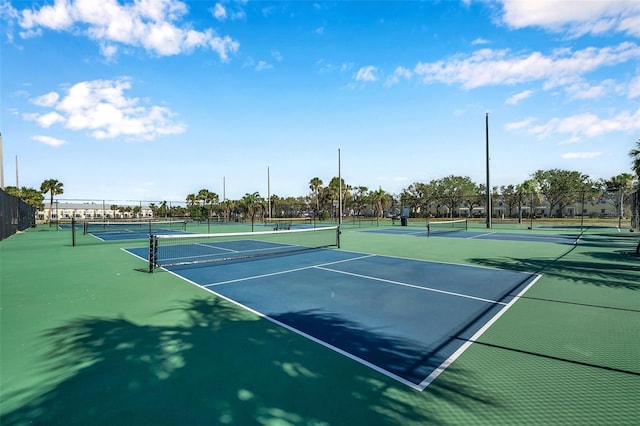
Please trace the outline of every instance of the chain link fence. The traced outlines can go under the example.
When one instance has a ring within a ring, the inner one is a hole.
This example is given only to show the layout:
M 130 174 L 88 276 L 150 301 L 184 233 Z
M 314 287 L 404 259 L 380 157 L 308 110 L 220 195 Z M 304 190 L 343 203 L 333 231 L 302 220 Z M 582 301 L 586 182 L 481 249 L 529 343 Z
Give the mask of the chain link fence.
M 36 209 L 31 206 L 19 198 L 8 194 L 3 190 L 0 189 L 0 240 L 3 240 L 19 231 L 23 231 L 31 227 L 35 226 L 36 220 Z

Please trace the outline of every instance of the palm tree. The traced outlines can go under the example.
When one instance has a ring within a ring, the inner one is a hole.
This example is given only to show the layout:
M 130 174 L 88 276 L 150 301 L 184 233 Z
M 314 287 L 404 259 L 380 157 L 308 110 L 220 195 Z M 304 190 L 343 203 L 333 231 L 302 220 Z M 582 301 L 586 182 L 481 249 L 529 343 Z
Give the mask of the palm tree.
M 636 146 L 634 149 L 630 150 L 629 155 L 632 159 L 632 168 L 635 173 L 638 180 L 640 180 L 640 139 L 636 142 Z
M 205 207 L 209 206 L 209 210 L 208 215 L 210 218 L 212 215 L 212 208 L 213 204 L 219 202 L 219 195 L 206 189 L 201 189 L 196 196 L 196 200 L 202 201 Z
M 282 198 L 276 195 L 271 195 L 270 200 L 269 198 L 270 203 L 269 208 L 270 206 L 270 210 L 268 212 L 268 216 L 269 220 L 272 216 L 278 217 L 283 215 L 282 214 L 278 214 L 278 210 L 280 206 L 278 205 L 283 203 L 282 202 Z
M 529 215 L 531 223 L 530 229 L 532 228 L 533 218 L 535 214 L 535 210 L 536 206 L 539 202 L 540 198 L 539 193 L 539 189 L 537 181 L 533 179 L 529 179 L 516 186 L 516 192 L 518 200 L 519 208 L 519 223 L 521 223 L 522 213 L 522 205 L 529 201 Z
M 167 205 L 168 205 L 167 201 L 162 201 L 160 204 L 160 210 L 164 213 L 165 219 L 167 216 Z
M 251 194 L 248 193 L 242 198 L 241 202 L 244 208 L 244 209 L 251 218 L 252 230 L 253 231 L 254 222 L 257 211 L 264 208 L 264 201 L 258 192 L 255 192 Z
M 313 177 L 309 182 L 310 188 L 314 195 L 316 200 L 316 211 L 319 211 L 319 192 L 323 185 L 323 183 L 321 179 L 317 177 Z
M 221 203 L 224 210 L 224 216 L 225 220 L 230 221 L 231 219 L 231 214 L 237 203 L 232 200 L 226 199 Z
M 354 213 L 359 216 L 360 214 L 360 210 L 366 201 L 366 195 L 369 189 L 365 186 L 358 186 L 354 188 L 353 200 L 354 202 Z
M 55 179 L 48 179 L 43 182 L 40 189 L 42 194 L 50 193 L 49 222 L 49 226 L 51 223 L 51 213 L 53 210 L 54 195 L 58 195 L 63 193 L 63 183 L 62 183 Z
M 372 191 L 371 196 L 373 202 L 376 208 L 377 213 L 377 217 L 382 217 L 385 210 L 389 205 L 391 203 L 392 199 L 391 195 L 389 194 L 380 187 L 377 191 Z

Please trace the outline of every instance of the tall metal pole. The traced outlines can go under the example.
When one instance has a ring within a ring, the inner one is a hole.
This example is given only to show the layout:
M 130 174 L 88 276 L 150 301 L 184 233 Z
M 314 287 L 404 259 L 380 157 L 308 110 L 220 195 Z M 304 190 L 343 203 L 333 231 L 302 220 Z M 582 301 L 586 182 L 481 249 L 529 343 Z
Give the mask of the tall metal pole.
M 340 149 L 338 149 L 338 167 L 339 189 L 339 203 L 338 210 L 339 208 L 338 215 L 338 225 L 342 225 L 342 189 L 341 168 L 341 164 Z
M 267 170 L 267 177 L 268 183 L 267 181 L 268 186 L 267 190 L 268 192 L 267 197 L 268 195 L 268 216 L 269 222 L 271 219 L 271 202 L 270 183 L 270 169 L 268 165 Z
M 491 219 L 492 213 L 491 197 L 490 174 L 490 168 L 489 145 L 489 113 L 486 113 L 486 227 L 491 229 L 492 225 Z

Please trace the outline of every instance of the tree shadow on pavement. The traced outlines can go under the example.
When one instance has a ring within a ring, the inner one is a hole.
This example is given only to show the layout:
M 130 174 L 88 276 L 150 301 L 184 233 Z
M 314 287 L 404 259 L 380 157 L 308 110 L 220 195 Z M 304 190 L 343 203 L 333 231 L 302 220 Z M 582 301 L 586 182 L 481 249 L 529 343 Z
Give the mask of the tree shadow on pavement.
M 14 391 L 8 398 L 25 398 L 29 401 L 0 417 L 1 425 L 46 424 L 138 425 L 145 424 L 275 424 L 411 424 L 446 423 L 428 401 L 445 400 L 460 407 L 497 405 L 480 391 L 472 388 L 473 373 L 451 366 L 446 372 L 446 379 L 438 380 L 423 392 L 416 391 L 271 322 L 260 318 L 214 296 L 206 299 L 195 299 L 173 309 L 185 315 L 183 323 L 168 325 L 140 325 L 123 318 L 85 317 L 47 331 L 44 337 L 52 348 L 46 359 L 36 366 L 42 373 L 36 396 L 32 396 L 34 386 Z

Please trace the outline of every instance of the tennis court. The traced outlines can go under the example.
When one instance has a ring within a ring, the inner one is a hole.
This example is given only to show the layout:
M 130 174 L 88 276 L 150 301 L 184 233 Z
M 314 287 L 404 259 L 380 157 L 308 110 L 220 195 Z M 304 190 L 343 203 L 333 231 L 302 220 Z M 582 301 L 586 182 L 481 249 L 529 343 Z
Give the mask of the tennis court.
M 301 225 L 282 232 L 282 240 L 229 237 L 213 256 L 209 241 L 193 236 L 185 259 L 179 238 L 159 235 L 153 274 L 149 272 L 150 239 L 99 242 L 92 234 L 77 233 L 78 246 L 71 246 L 71 231 L 43 225 L 0 242 L 0 332 L 0 422 L 4 425 L 49 424 L 336 424 L 431 424 L 535 425 L 542 424 L 635 424 L 640 416 L 640 341 L 640 264 L 634 253 L 639 235 L 612 228 L 590 228 L 581 233 L 565 228 L 531 232 L 540 235 L 580 234 L 576 244 L 536 243 L 505 240 L 401 236 L 395 233 L 361 232 L 372 228 L 343 228 L 338 249 L 335 234 L 320 232 L 308 250 L 301 240 L 288 240 Z M 253 228 L 247 223 L 212 227 L 211 232 L 241 233 Z M 209 231 L 207 224 L 189 223 L 185 232 L 196 234 Z M 422 231 L 415 227 L 379 226 L 380 229 Z M 527 233 L 523 230 L 494 227 L 502 233 Z M 135 248 L 136 257 L 123 248 Z
M 430 383 L 496 320 L 538 277 L 534 274 L 435 262 L 430 262 L 322 248 L 308 250 L 300 248 L 318 244 L 318 235 L 336 233 L 334 228 L 297 232 L 295 244 L 283 244 L 282 237 L 290 238 L 290 233 L 272 233 L 179 237 L 177 245 L 159 248 L 158 257 L 168 264 L 164 269 L 187 281 L 225 298 L 286 328 L 296 332 L 416 389 L 422 390 Z M 143 247 L 126 250 L 146 261 L 150 249 Z M 307 242 L 310 234 L 314 242 Z
M 546 231 L 542 233 L 529 230 L 526 232 L 503 232 L 490 229 L 478 229 L 468 228 L 466 220 L 451 220 L 447 221 L 428 222 L 414 223 L 410 226 L 398 226 L 374 228 L 362 230 L 361 232 L 368 232 L 420 237 L 439 237 L 467 239 L 532 242 L 564 244 L 576 244 L 583 230 L 579 229 L 568 230 L 561 227 L 562 232 L 551 233 Z
M 185 234 L 186 224 L 184 221 L 146 221 L 138 222 L 130 221 L 128 222 L 85 222 L 83 225 L 83 233 L 91 236 L 101 241 L 138 240 L 147 238 L 152 234 L 162 235 L 173 234 Z

